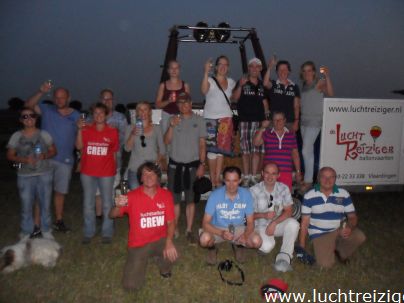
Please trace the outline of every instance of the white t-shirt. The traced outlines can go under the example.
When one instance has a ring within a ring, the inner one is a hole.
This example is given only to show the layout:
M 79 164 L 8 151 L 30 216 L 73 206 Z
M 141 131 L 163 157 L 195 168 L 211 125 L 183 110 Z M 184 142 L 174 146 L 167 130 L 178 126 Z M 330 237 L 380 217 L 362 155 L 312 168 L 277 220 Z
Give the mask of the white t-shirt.
M 232 117 L 232 113 L 226 100 L 222 92 L 213 79 L 209 77 L 208 81 L 210 85 L 209 89 L 206 95 L 205 94 L 206 102 L 204 108 L 204 118 L 213 119 L 217 119 L 227 117 Z M 236 83 L 233 79 L 227 78 L 228 84 L 226 90 L 224 90 L 229 100 L 231 96 Z

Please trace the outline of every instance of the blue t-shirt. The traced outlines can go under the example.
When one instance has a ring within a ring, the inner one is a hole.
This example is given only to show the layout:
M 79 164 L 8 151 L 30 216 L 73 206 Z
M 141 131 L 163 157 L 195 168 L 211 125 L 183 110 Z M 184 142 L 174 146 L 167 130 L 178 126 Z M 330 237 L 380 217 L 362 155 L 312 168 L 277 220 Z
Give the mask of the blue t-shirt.
M 240 226 L 244 225 L 244 221 L 246 216 L 252 215 L 254 211 L 253 204 L 253 198 L 251 194 L 247 189 L 240 187 L 238 189 L 238 193 L 236 197 L 232 202 L 226 194 L 226 187 L 222 186 L 213 192 L 208 199 L 205 210 L 205 213 L 212 216 L 211 224 L 217 227 L 222 228 L 227 228 L 231 223 L 235 226 Z
M 66 164 L 73 165 L 74 161 L 73 154 L 77 131 L 76 123 L 80 116 L 78 111 L 74 110 L 68 115 L 64 116 L 59 113 L 55 105 L 40 103 L 39 105 L 41 112 L 41 128 L 49 133 L 53 139 L 57 150 L 57 155 L 52 159 Z

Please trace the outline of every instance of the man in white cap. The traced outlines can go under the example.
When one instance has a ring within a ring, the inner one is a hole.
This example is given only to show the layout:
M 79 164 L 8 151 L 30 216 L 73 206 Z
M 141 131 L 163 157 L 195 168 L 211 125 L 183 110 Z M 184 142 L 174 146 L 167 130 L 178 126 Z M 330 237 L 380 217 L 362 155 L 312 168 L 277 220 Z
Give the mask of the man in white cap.
M 269 106 L 268 101 L 265 95 L 263 82 L 259 78 L 262 67 L 262 63 L 260 59 L 256 58 L 252 58 L 248 63 L 248 74 L 242 77 L 238 82 L 238 84 L 233 94 L 233 100 L 237 100 L 237 109 L 240 120 L 240 144 L 242 156 L 243 172 L 244 175 L 243 186 L 251 186 L 257 184 L 256 176 L 259 170 L 259 165 L 264 150 L 263 146 L 256 146 L 253 144 L 253 140 L 255 133 L 260 126 L 260 123 L 267 118 L 266 117 L 269 112 Z

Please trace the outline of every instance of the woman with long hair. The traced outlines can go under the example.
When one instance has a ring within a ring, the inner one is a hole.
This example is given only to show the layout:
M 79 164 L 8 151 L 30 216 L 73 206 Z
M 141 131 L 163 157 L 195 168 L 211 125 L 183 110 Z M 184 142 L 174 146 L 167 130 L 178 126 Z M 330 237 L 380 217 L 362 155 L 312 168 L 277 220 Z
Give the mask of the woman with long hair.
M 213 186 L 217 187 L 222 185 L 220 178 L 222 172 L 224 160 L 224 155 L 232 155 L 232 136 L 233 134 L 232 111 L 230 107 L 230 100 L 234 88 L 236 84 L 234 80 L 228 77 L 229 65 L 229 60 L 226 56 L 222 55 L 216 59 L 214 67 L 214 76 L 208 76 L 213 66 L 211 58 L 204 64 L 204 74 L 201 86 L 201 91 L 205 96 L 204 116 L 206 123 L 208 136 L 206 141 L 208 162 L 211 181 Z

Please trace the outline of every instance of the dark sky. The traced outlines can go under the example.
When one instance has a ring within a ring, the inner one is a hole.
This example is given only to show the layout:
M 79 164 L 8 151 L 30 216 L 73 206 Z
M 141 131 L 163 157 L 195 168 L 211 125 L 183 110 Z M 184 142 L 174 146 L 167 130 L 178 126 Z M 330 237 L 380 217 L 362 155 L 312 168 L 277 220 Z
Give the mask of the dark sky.
M 81 100 L 87 105 L 95 101 L 100 90 L 106 87 L 112 88 L 116 94 L 117 101 L 123 103 L 145 100 L 154 101 L 168 40 L 169 28 L 175 24 L 195 25 L 199 21 L 206 21 L 211 26 L 227 20 L 232 27 L 255 27 L 267 58 L 275 52 L 280 59 L 288 59 L 292 65 L 292 80 L 298 81 L 298 69 L 305 60 L 313 60 L 316 64 L 329 66 L 337 97 L 370 98 L 404 98 L 390 92 L 395 89 L 404 89 L 404 0 L 365 0 L 345 1 L 335 0 L 325 1 L 321 0 L 293 1 L 289 0 L 243 1 L 236 0 L 228 1 L 137 1 L 127 0 L 117 1 L 95 0 L 80 1 L 0 0 L 0 107 L 4 108 L 8 99 L 14 95 L 25 99 L 34 92 L 43 80 L 52 79 L 57 86 L 64 86 L 71 90 L 72 98 Z M 238 48 L 234 45 L 180 44 L 178 58 L 182 65 L 182 77 L 190 83 L 194 100 L 202 100 L 199 88 L 204 63 L 207 58 L 223 54 L 229 55 L 231 62 L 230 76 L 237 80 L 241 75 L 241 71 Z M 249 59 L 253 54 L 250 46 L 247 50 Z

